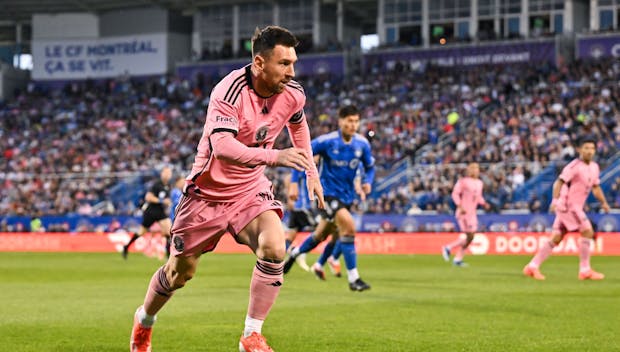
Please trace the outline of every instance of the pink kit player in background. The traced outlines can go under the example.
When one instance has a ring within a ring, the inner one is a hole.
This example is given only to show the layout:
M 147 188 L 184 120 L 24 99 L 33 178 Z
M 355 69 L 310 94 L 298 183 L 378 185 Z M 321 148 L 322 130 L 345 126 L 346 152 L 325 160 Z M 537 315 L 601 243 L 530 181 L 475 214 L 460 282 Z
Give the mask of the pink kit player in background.
M 465 238 L 461 237 L 455 241 L 448 244 L 442 248 L 442 255 L 446 261 L 450 261 L 450 256 L 455 249 L 457 250 L 453 260 L 453 264 L 460 267 L 468 265 L 462 261 L 466 250 L 472 241 L 475 233 L 478 229 L 477 209 L 478 205 L 488 206 L 483 197 L 483 183 L 479 178 L 480 171 L 479 164 L 475 163 L 468 164 L 466 172 L 466 177 L 460 178 L 455 185 L 452 194 L 452 198 L 456 206 L 455 216 L 460 230 L 465 233 Z
M 545 276 L 540 272 L 539 267 L 550 255 L 554 247 L 558 245 L 567 233 L 579 231 L 582 237 L 580 244 L 580 265 L 578 277 L 581 280 L 604 280 L 604 275 L 591 269 L 590 265 L 591 245 L 594 234 L 592 226 L 584 211 L 585 202 L 590 192 L 601 202 L 603 211 L 608 212 L 609 206 L 600 187 L 599 166 L 593 159 L 596 149 L 596 140 L 587 136 L 581 138 L 578 144 L 579 158 L 572 161 L 565 167 L 553 186 L 553 198 L 550 210 L 555 212 L 556 216 L 553 225 L 552 237 L 547 244 L 542 246 L 534 257 L 523 269 L 523 274 L 538 280 L 545 280 Z
M 316 194 L 320 207 L 324 207 L 322 191 L 312 154 L 309 129 L 303 111 L 305 96 L 302 87 L 293 80 L 297 40 L 287 29 L 271 26 L 255 32 L 253 39 L 253 57 L 252 64 L 232 72 L 218 83 L 212 91 L 205 124 L 192 170 L 186 181 L 184 195 L 177 206 L 175 219 L 171 230 L 172 238 L 171 255 L 167 263 L 153 274 L 143 305 L 136 311 L 130 343 L 131 351 L 151 351 L 151 334 L 156 314 L 179 288 L 183 287 L 195 272 L 200 254 L 213 250 L 222 236 L 229 233 L 239 242 L 251 248 L 257 257 L 250 285 L 250 296 L 244 331 L 238 344 L 241 352 L 272 352 L 261 332 L 263 322 L 274 304 L 283 283 L 283 260 L 285 256 L 285 233 L 281 225 L 282 205 L 273 196 L 271 183 L 264 174 L 265 166 L 284 166 L 306 171 L 308 192 L 312 200 Z M 272 150 L 275 140 L 286 125 L 295 147 L 283 150 Z

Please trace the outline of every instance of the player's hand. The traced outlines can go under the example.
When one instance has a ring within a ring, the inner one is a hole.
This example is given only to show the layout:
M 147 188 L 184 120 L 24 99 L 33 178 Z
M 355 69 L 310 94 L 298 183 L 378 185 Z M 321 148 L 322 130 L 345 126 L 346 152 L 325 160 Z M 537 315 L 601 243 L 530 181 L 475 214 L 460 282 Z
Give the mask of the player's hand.
M 171 199 L 170 198 L 166 198 L 163 200 L 163 204 L 167 207 L 169 207 L 172 203 Z
M 354 190 L 356 194 L 360 197 L 360 199 L 362 202 L 366 200 L 366 192 L 365 194 L 359 182 L 354 182 Z
M 556 205 L 553 203 L 552 202 L 549 208 L 549 212 L 554 213 L 556 213 Z
M 461 206 L 458 206 L 457 209 L 457 213 L 462 215 L 466 214 L 465 208 L 464 210 Z
M 311 166 L 308 160 L 305 149 L 293 148 L 286 148 L 288 149 L 279 150 L 276 163 L 277 166 L 281 166 L 290 167 L 300 171 L 311 169 Z
M 362 186 L 362 190 L 365 195 L 370 194 L 372 190 L 372 187 L 370 183 L 364 183 Z
M 604 203 L 603 205 L 602 203 L 602 209 L 605 213 L 609 213 L 610 209 L 610 207 L 608 203 Z
M 318 202 L 318 208 L 325 209 L 325 203 L 323 194 L 323 190 L 322 186 L 318 177 L 307 177 L 307 187 L 309 198 L 312 202 L 315 199 L 314 194 Z

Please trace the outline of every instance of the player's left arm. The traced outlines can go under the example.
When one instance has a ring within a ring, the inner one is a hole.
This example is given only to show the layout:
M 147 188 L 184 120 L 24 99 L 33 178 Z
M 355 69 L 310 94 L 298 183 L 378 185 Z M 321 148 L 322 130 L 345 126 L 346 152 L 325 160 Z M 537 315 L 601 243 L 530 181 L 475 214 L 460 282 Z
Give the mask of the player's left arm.
M 601 206 L 604 212 L 608 212 L 610 211 L 610 207 L 606 200 L 605 196 L 600 185 L 596 185 L 592 187 L 592 192 L 596 199 L 602 204 Z
M 293 115 L 287 124 L 287 128 L 294 147 L 306 150 L 306 155 L 311 166 L 311 167 L 306 170 L 308 195 L 310 200 L 313 201 L 316 193 L 319 208 L 324 209 L 323 189 L 319 179 L 318 172 L 314 160 L 312 151 L 310 133 L 303 109 L 301 109 Z
M 478 196 L 478 204 L 484 207 L 484 209 L 488 210 L 490 209 L 490 205 L 485 200 L 483 192 L 484 185 L 483 183 L 481 189 L 480 187 L 480 192 Z
M 364 167 L 364 180 L 362 185 L 362 189 L 364 193 L 369 194 L 372 190 L 372 184 L 374 180 L 375 174 L 375 158 L 372 156 L 370 146 L 369 144 L 365 144 L 363 150 L 362 159 L 362 163 Z

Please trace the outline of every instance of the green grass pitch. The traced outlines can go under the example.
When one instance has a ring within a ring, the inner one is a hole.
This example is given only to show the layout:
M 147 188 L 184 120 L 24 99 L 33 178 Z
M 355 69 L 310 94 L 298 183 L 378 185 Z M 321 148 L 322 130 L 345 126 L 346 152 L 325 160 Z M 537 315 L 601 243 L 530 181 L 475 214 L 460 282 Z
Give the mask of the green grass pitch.
M 470 268 L 455 268 L 444 262 L 440 256 L 363 256 L 358 257 L 361 276 L 373 286 L 371 291 L 359 293 L 349 291 L 345 278 L 338 279 L 330 276 L 324 283 L 295 266 L 287 276 L 279 298 L 263 328 L 263 332 L 276 352 L 406 351 L 620 351 L 620 257 L 593 257 L 593 266 L 608 276 L 602 282 L 582 282 L 577 280 L 578 259 L 574 257 L 551 257 L 542 269 L 548 279 L 543 283 L 521 276 L 521 269 L 529 257 L 505 256 L 468 257 Z M 128 339 L 134 310 L 141 302 L 150 277 L 161 262 L 133 253 L 126 262 L 118 254 L 58 254 L 0 253 L 0 351 L 128 351 Z M 246 311 L 249 281 L 254 259 L 251 255 L 210 254 L 202 257 L 196 277 L 170 301 L 160 314 L 154 330 L 154 351 L 236 351 Z

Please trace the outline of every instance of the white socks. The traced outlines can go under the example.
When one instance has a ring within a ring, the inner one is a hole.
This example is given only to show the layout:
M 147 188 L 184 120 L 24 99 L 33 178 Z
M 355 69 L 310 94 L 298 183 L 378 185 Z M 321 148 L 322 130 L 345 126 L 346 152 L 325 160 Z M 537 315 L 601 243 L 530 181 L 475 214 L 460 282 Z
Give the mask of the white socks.
M 246 315 L 245 326 L 243 335 L 245 337 L 249 336 L 252 332 L 256 332 L 260 334 L 262 330 L 262 326 L 264 321 L 252 318 L 250 316 Z
M 143 327 L 148 328 L 152 327 L 156 320 L 156 316 L 148 315 L 145 311 L 143 306 L 140 306 L 137 312 L 137 318 L 139 322 Z

